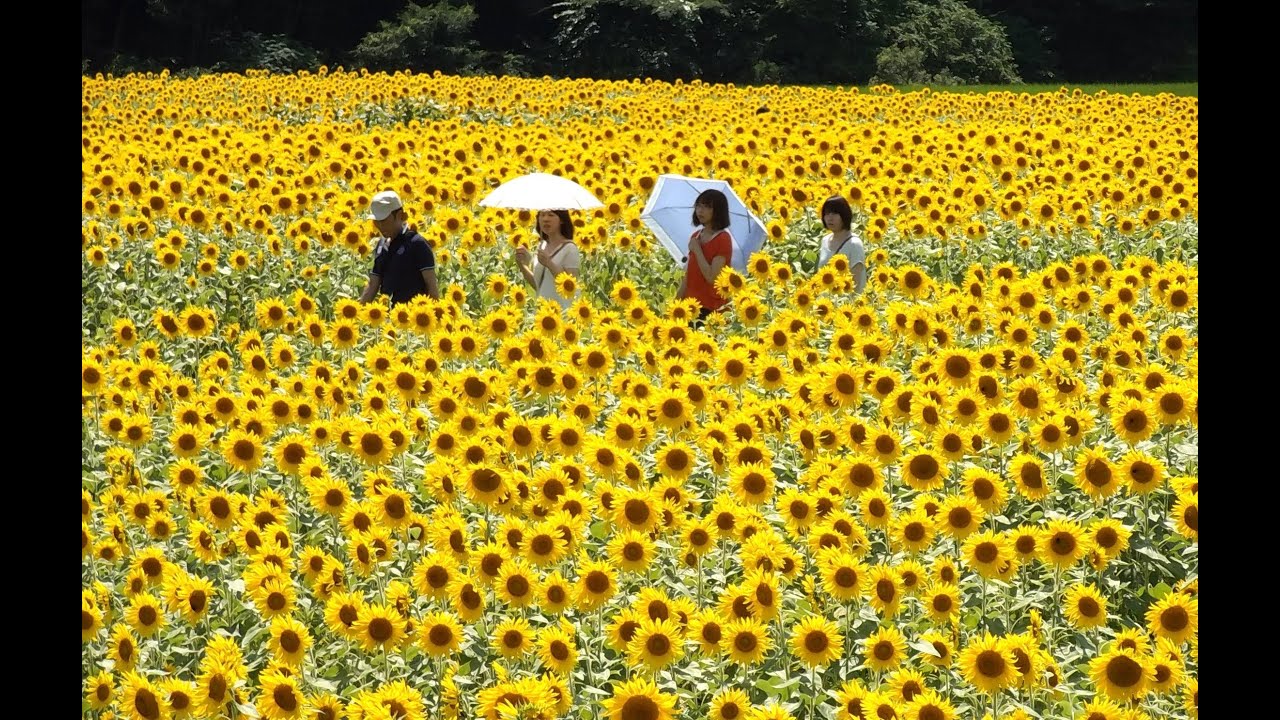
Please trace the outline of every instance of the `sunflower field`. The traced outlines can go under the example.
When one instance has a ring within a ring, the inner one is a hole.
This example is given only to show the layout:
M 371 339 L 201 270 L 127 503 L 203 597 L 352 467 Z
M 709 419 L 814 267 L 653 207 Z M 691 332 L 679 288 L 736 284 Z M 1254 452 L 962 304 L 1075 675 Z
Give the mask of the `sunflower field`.
M 95 718 L 777 720 L 781 719 L 1198 718 L 1198 99 L 1167 95 L 968 93 L 379 74 L 321 69 L 320 73 L 82 78 L 82 717 Z M 695 330 L 696 306 L 673 299 L 681 274 L 638 217 L 662 173 L 724 178 L 768 227 L 765 249 L 717 281 L 732 304 Z M 604 207 L 573 215 L 584 267 L 567 311 L 522 284 L 511 249 L 533 236 L 533 212 L 479 209 L 477 202 L 501 182 L 534 171 L 563 174 L 591 190 Z M 364 215 L 374 192 L 394 188 L 437 255 L 442 300 L 360 304 L 376 232 Z M 868 254 L 866 291 L 854 295 L 847 263 L 817 267 L 820 203 L 834 194 L 849 199 Z

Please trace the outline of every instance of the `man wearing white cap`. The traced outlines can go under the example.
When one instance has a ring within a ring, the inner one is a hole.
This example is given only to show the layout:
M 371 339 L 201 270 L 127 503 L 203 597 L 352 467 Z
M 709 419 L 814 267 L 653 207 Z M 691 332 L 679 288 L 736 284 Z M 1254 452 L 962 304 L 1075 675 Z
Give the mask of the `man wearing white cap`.
M 360 302 L 369 303 L 380 291 L 390 296 L 391 305 L 408 302 L 415 296 L 425 294 L 434 299 L 440 299 L 435 273 L 436 262 L 432 248 L 422 236 L 409 228 L 401 200 L 396 192 L 388 190 L 376 194 L 371 201 L 368 218 L 372 220 L 382 236 L 375 251 L 373 266 L 367 283 L 360 297 Z

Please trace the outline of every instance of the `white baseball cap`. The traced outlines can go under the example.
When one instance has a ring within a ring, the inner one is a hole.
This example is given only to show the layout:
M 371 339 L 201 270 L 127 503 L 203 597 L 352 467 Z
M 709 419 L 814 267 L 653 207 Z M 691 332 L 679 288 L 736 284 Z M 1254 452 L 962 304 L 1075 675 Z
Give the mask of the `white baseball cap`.
M 380 221 L 385 219 L 395 211 L 401 209 L 403 205 L 399 195 L 394 191 L 389 190 L 377 193 L 372 199 L 370 203 L 370 213 L 366 217 L 373 220 Z

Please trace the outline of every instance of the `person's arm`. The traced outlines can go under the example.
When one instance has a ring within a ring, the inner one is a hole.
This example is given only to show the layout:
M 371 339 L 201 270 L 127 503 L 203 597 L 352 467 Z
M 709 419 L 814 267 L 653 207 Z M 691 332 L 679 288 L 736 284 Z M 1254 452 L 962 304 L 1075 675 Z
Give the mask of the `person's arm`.
M 687 295 L 687 287 L 688 277 L 687 272 L 683 277 L 676 296 L 677 299 L 684 299 Z
M 436 270 L 436 262 L 434 252 L 429 243 L 422 238 L 421 242 L 415 242 L 417 263 L 428 294 L 432 299 L 439 300 L 439 293 L 435 270 Z
M 705 256 L 704 250 L 700 245 L 695 245 L 692 254 L 698 265 L 698 269 L 709 284 L 714 285 L 715 280 L 721 270 L 725 265 L 727 261 L 723 254 L 716 253 L 709 262 Z
M 440 298 L 436 276 L 434 269 L 425 269 L 421 271 L 427 290 L 428 295 L 435 300 L 439 300 Z
M 519 246 L 514 249 L 513 254 L 519 270 L 524 279 L 528 284 L 536 289 L 535 279 L 531 265 L 530 254 L 529 249 Z
M 855 293 L 861 293 L 865 285 L 866 277 L 865 265 L 861 262 L 859 262 L 851 267 L 851 273 L 855 282 Z
M 359 299 L 361 303 L 367 303 L 375 298 L 380 287 L 380 283 L 381 279 L 379 275 L 374 274 L 370 274 L 366 285 Z

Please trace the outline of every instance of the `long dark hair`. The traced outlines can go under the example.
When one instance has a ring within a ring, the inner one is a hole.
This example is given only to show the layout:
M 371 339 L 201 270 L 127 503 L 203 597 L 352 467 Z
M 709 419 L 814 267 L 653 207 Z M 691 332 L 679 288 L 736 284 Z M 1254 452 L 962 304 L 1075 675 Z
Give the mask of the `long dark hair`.
M 708 206 L 714 211 L 710 225 L 713 230 L 721 230 L 730 227 L 730 218 L 727 197 L 723 192 L 713 189 L 708 189 L 700 193 L 697 197 L 694 204 Z M 700 224 L 695 210 L 692 216 L 691 224 L 696 226 Z
M 567 239 L 572 240 L 574 233 L 574 226 L 567 210 L 544 210 L 538 212 L 539 216 L 542 212 L 549 212 L 554 214 L 559 218 L 561 223 L 560 230 L 561 234 Z M 542 232 L 540 225 L 535 217 L 535 227 L 540 238 L 545 241 L 549 238 Z

